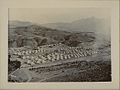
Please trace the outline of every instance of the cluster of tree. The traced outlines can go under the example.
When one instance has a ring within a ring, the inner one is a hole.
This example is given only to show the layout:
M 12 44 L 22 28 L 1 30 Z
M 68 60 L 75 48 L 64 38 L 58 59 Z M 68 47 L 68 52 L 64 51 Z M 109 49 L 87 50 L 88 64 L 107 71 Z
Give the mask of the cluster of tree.
M 10 73 L 17 69 L 18 68 L 20 68 L 21 64 L 21 62 L 16 60 L 17 61 L 10 61 L 11 56 L 9 54 L 8 57 L 8 73 Z

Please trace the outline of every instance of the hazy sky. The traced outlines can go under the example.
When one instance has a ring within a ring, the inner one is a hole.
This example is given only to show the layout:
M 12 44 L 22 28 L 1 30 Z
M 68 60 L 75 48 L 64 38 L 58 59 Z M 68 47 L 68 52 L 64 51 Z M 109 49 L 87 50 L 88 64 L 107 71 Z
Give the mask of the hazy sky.
M 70 22 L 76 20 L 78 20 L 82 18 L 92 17 L 93 16 L 99 18 L 103 18 L 110 19 L 110 9 L 106 8 L 13 8 L 11 9 L 10 7 L 9 12 L 9 20 L 13 20 L 28 21 L 41 24 L 45 23 L 49 23 L 64 22 Z

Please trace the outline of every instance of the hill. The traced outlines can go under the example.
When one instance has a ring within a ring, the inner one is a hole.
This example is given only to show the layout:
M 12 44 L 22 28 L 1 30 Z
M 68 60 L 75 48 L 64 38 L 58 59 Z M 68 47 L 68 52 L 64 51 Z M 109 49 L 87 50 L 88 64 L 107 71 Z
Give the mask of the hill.
M 28 46 L 33 47 L 33 46 L 35 47 L 47 44 L 56 43 L 62 43 L 69 46 L 77 46 L 82 43 L 90 42 L 94 42 L 94 41 L 96 37 L 95 38 L 95 33 L 93 32 L 72 32 L 64 31 L 57 29 L 53 29 L 41 26 L 41 25 L 34 24 L 27 22 L 23 22 L 23 24 L 26 24 L 24 25 L 23 26 L 21 21 L 19 22 L 17 22 L 16 20 L 16 25 L 14 21 L 14 23 L 10 23 L 10 20 L 9 22 L 9 47 L 19 47 Z M 15 26 L 13 27 L 10 26 Z M 20 22 L 20 26 L 19 24 Z

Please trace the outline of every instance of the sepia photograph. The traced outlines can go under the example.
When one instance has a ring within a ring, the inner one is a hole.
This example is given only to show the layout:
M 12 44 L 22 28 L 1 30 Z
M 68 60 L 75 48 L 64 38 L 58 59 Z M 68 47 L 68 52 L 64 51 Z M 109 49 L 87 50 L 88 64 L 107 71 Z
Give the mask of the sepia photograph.
M 111 63 L 111 16 L 109 8 L 9 8 L 8 13 L 8 70 L 8 82 L 20 82 L 18 83 L 25 82 L 111 82 L 112 78 Z
M 120 43 L 119 34 L 119 0 L 23 0 L 0 0 L 0 90 L 62 90 L 119 90 L 120 81 L 120 74 L 119 70 L 120 66 L 119 57 L 119 41 Z

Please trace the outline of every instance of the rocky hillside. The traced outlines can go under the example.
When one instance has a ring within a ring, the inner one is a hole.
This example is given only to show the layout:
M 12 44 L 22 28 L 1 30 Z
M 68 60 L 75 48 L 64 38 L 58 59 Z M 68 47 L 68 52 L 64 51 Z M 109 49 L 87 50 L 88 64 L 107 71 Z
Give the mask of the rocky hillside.
M 32 24 L 28 22 L 28 25 L 27 22 L 25 22 L 24 21 L 23 24 L 25 23 L 25 26 L 24 24 L 23 26 L 21 23 L 23 22 L 21 22 L 19 23 L 21 24 L 20 26 L 17 21 L 15 25 L 15 21 L 14 24 L 10 23 L 10 20 L 9 23 L 9 47 L 21 47 L 26 46 L 35 47 L 47 44 L 56 43 L 60 43 L 60 42 L 69 46 L 77 46 L 81 44 L 82 43 L 90 42 L 94 42 L 96 38 L 95 35 L 95 33 L 91 32 L 71 32 L 65 31 L 54 29 L 44 27 L 40 25 Z

